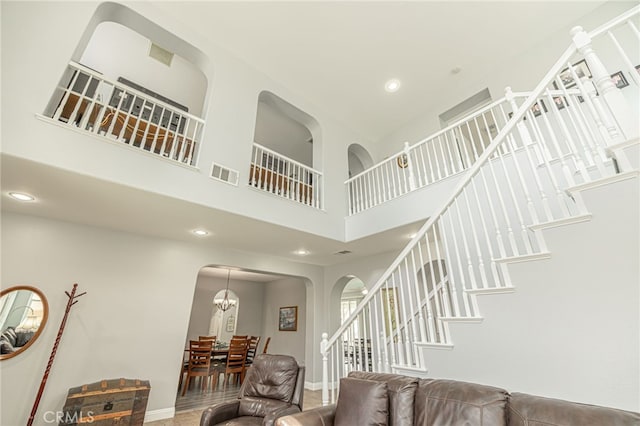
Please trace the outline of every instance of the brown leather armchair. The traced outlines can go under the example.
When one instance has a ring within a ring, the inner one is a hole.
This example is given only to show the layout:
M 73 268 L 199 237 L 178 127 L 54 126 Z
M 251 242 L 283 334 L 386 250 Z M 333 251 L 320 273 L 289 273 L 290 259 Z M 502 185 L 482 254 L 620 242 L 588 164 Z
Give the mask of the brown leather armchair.
M 248 370 L 244 381 L 240 389 L 237 400 L 225 402 L 208 408 L 202 413 L 200 426 L 229 425 L 261 425 L 272 426 L 277 418 L 282 416 L 301 412 L 303 404 L 305 368 L 297 365 L 296 359 L 288 355 L 260 354 L 255 357 L 253 364 Z

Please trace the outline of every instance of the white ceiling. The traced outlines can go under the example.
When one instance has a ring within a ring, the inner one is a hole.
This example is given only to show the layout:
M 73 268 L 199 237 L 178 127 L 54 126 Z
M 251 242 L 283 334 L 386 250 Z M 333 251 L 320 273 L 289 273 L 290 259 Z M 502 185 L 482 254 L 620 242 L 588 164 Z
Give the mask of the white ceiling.
M 481 75 L 503 65 L 503 60 L 522 53 L 604 3 L 596 0 L 578 1 L 451 1 L 291 1 L 287 2 L 203 1 L 182 2 L 166 1 L 157 2 L 157 7 L 245 61 L 340 120 L 364 136 L 376 141 L 392 132 L 427 110 L 431 99 L 442 99 L 445 92 L 472 74 Z M 402 80 L 402 88 L 392 96 L 384 91 L 384 83 L 392 77 Z M 463 71 L 453 76 L 451 70 L 458 67 Z M 568 33 L 562 48 L 569 46 Z

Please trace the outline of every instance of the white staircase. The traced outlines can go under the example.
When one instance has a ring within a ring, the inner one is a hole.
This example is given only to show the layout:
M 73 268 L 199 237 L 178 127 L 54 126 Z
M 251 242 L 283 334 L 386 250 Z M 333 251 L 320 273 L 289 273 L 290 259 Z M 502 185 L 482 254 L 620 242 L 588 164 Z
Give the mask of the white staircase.
M 628 51 L 635 52 L 640 41 L 635 24 L 640 8 L 636 8 L 589 34 L 576 27 L 572 32 L 574 43 L 527 97 L 507 91 L 506 102 L 512 106 L 512 116 L 489 142 L 474 140 L 473 132 L 457 136 L 456 145 L 469 166 L 448 201 L 436 211 L 368 293 L 351 317 L 329 338 L 323 335 L 323 404 L 336 401 L 339 379 L 355 369 L 477 381 L 518 390 L 636 410 L 640 408 L 638 285 L 638 105 L 629 105 L 610 79 L 611 73 L 592 49 L 591 38 L 606 35 L 615 42 L 618 60 L 608 51 L 609 68 L 640 59 L 630 58 L 613 32 L 621 27 L 636 29 Z M 580 76 L 574 65 L 584 58 L 593 76 Z M 612 398 L 615 385 L 626 396 Z M 640 78 L 633 76 L 636 93 Z M 531 108 L 535 107 L 546 112 L 537 115 Z M 504 119 L 508 112 L 500 107 Z M 475 148 L 486 145 L 482 153 Z

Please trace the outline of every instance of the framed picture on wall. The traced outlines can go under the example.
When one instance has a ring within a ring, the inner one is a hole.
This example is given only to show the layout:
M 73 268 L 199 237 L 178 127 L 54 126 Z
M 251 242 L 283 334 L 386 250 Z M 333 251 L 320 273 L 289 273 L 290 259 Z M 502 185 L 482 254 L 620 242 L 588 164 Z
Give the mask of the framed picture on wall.
M 279 307 L 279 331 L 297 331 L 297 320 L 298 306 L 291 306 L 287 307 Z
M 228 317 L 226 325 L 226 331 L 229 332 L 234 332 L 235 324 L 235 319 L 233 315 Z
M 592 75 L 585 60 L 582 60 L 572 65 L 572 66 L 578 78 L 587 77 L 591 79 Z M 565 87 L 566 88 L 570 88 L 576 85 L 571 71 L 569 68 L 565 68 L 559 75 L 560 79 Z
M 621 88 L 627 87 L 629 84 L 622 71 L 619 71 L 611 75 L 612 80 L 616 86 L 616 87 L 620 89 Z

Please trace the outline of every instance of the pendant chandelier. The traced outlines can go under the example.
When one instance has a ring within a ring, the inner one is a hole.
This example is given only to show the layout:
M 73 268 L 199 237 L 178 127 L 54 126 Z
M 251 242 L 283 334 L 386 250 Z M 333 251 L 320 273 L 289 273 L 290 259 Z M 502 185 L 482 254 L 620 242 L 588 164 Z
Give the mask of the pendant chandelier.
M 220 311 L 224 312 L 236 306 L 236 300 L 232 299 L 229 299 L 229 287 L 230 275 L 230 271 L 228 268 L 227 280 L 225 293 L 223 299 L 214 299 L 214 304 Z

